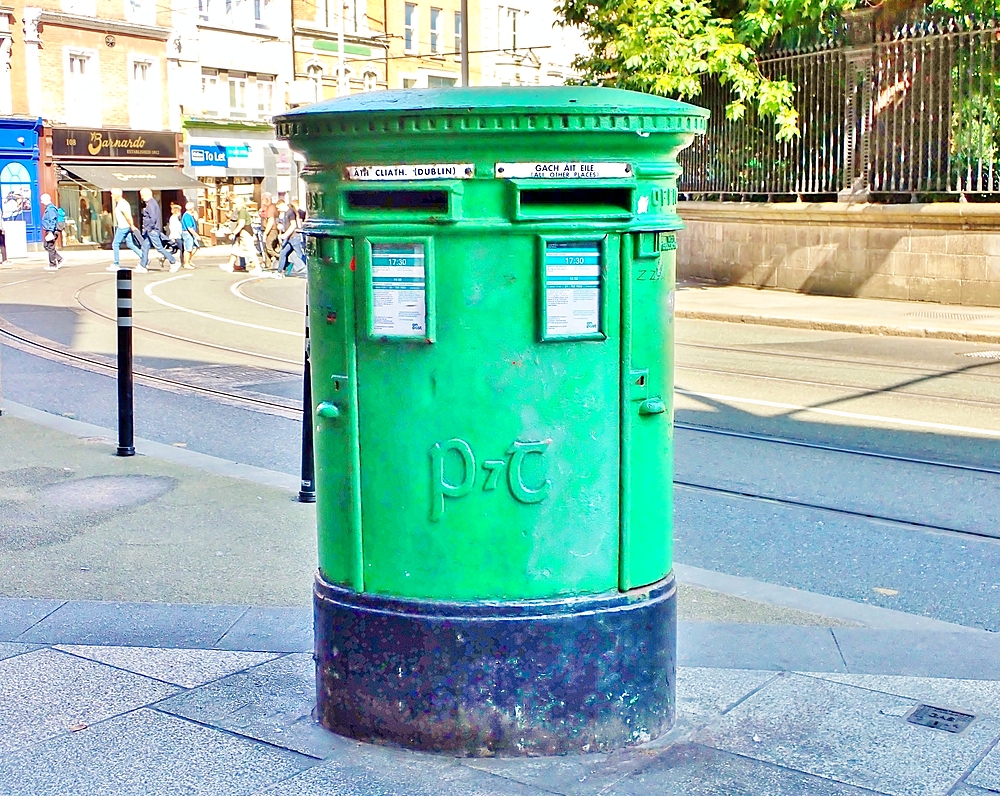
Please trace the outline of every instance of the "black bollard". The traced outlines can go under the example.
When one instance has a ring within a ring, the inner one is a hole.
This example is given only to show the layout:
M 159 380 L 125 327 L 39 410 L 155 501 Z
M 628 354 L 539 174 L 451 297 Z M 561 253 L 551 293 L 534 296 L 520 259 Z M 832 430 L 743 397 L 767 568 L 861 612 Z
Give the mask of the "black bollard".
M 309 311 L 307 298 L 305 318 L 305 331 L 303 397 L 302 437 L 301 456 L 301 486 L 298 498 L 299 502 L 312 503 L 316 502 L 315 471 L 313 441 L 313 427 L 311 385 Z
M 134 456 L 133 399 L 132 344 L 132 272 L 127 269 L 118 269 L 117 274 L 117 314 L 118 336 L 118 418 L 119 436 L 116 456 Z

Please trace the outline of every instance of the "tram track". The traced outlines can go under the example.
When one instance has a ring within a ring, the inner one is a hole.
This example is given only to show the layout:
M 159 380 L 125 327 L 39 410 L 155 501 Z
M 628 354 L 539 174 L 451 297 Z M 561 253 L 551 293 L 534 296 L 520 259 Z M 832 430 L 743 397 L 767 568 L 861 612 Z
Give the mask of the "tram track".
M 849 365 L 887 370 L 897 370 L 928 377 L 941 376 L 967 375 L 991 381 L 1000 381 L 1000 373 L 971 372 L 983 368 L 1000 364 L 994 360 L 971 363 L 956 369 L 939 369 L 877 361 L 872 361 L 846 357 L 824 356 L 784 351 L 774 351 L 762 349 L 676 341 L 675 347 L 723 352 L 745 356 L 750 355 L 775 358 L 785 361 L 792 359 L 826 364 Z M 755 375 L 734 371 L 714 371 L 734 375 Z M 695 366 L 683 366 L 687 369 L 699 369 Z
M 839 382 L 813 380 L 791 377 L 769 375 L 702 366 L 694 366 L 675 364 L 675 370 L 745 378 L 813 387 L 832 388 L 850 390 L 861 390 L 863 396 L 878 393 L 891 393 L 902 397 L 924 399 L 967 405 L 972 404 L 992 408 L 1000 408 L 1000 402 L 898 389 L 901 385 L 895 385 L 885 388 L 873 388 L 862 385 Z M 943 375 L 954 375 L 953 372 L 944 372 Z
M 195 339 L 156 329 L 136 324 L 133 317 L 133 329 L 147 333 L 207 348 L 253 357 L 259 359 L 298 366 L 302 365 L 300 361 L 260 353 Z M 80 287 L 74 295 L 74 299 L 81 308 L 94 315 L 116 324 L 117 320 L 116 316 L 105 313 L 85 303 L 81 296 L 82 292 L 104 282 L 99 280 Z
M 993 468 L 962 464 L 938 460 L 884 453 L 880 452 L 788 438 L 681 422 L 675 422 L 675 428 L 681 430 L 747 440 L 765 442 L 840 454 L 853 455 L 905 464 L 913 464 L 936 467 L 965 472 L 1000 476 L 1000 468 Z
M 147 368 L 137 367 L 134 376 L 137 384 L 208 397 L 229 405 L 295 420 L 302 420 L 301 402 L 247 395 L 171 378 L 156 373 Z M 12 324 L 0 317 L 0 337 L 15 348 L 106 375 L 117 374 L 117 363 L 96 354 L 89 355 L 70 350 L 56 342 L 33 334 Z M 295 361 L 207 342 L 139 326 L 133 326 L 141 331 L 175 339 L 189 344 L 292 365 L 301 364 Z M 117 323 L 117 319 L 87 305 L 78 297 L 81 292 L 100 283 L 93 282 L 77 290 L 76 299 L 81 308 L 112 323 Z M 288 371 L 274 371 L 276 376 L 290 375 Z
M 885 516 L 877 513 L 834 507 L 824 504 L 766 495 L 761 495 L 751 491 L 714 486 L 675 479 L 674 486 L 694 491 L 721 495 L 781 506 L 825 512 L 841 516 L 882 522 L 916 531 L 952 534 L 964 537 L 971 537 L 982 539 L 1000 540 L 1000 529 L 995 533 L 989 533 L 964 529 Z

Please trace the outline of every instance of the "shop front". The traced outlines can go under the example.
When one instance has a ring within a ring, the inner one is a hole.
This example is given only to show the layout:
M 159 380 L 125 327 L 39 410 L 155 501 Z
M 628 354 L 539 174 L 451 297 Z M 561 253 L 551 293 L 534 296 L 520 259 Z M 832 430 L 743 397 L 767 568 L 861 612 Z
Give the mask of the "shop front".
M 182 173 L 177 134 L 170 132 L 123 130 L 88 130 L 53 127 L 46 131 L 51 138 L 52 167 L 58 194 L 58 204 L 66 212 L 66 228 L 63 234 L 64 246 L 109 247 L 114 235 L 110 190 L 119 188 L 131 206 L 134 218 L 138 219 L 141 210 L 140 189 L 151 188 L 167 221 L 171 201 L 183 205 L 186 200 L 185 192 L 202 188 L 201 183 Z
M 273 129 L 237 131 L 227 128 L 218 129 L 200 127 L 189 129 L 186 138 L 187 172 L 198 178 L 204 193 L 199 198 L 199 215 L 202 235 L 211 236 L 214 230 L 226 221 L 238 198 L 243 198 L 251 208 L 259 207 L 263 193 L 271 194 L 272 199 L 290 198 L 292 175 L 294 169 L 293 154 L 285 142 L 274 140 Z
M 37 248 L 41 245 L 39 191 L 39 140 L 42 127 L 41 119 L 30 117 L 2 117 L 0 121 L 0 211 L 2 215 L 8 257 L 26 256 L 28 250 Z

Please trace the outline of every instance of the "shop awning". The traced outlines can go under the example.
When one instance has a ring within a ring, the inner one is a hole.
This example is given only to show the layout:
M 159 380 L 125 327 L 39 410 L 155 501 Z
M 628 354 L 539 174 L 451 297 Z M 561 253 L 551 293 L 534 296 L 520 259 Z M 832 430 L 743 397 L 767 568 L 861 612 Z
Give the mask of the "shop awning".
M 191 189 L 204 187 L 203 183 L 184 174 L 179 168 L 167 166 L 145 166 L 139 165 L 117 166 L 63 165 L 65 170 L 83 182 L 89 183 L 103 190 L 118 188 L 124 190 L 138 190 L 142 188 L 161 189 Z

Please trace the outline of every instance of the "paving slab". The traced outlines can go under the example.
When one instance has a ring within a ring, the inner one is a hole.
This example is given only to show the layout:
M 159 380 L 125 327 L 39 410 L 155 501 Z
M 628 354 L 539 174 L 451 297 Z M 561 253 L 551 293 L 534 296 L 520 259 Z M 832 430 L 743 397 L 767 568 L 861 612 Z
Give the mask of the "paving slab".
M 713 718 L 726 712 L 779 674 L 774 671 L 762 671 L 738 669 L 727 670 L 699 667 L 678 667 L 676 691 L 678 713 L 700 719 Z
M 903 675 L 921 677 L 944 677 L 964 679 L 1000 680 L 1000 633 L 944 633 L 929 631 L 910 631 L 864 628 L 834 628 L 832 632 L 846 663 L 848 672 L 857 673 Z
M 361 744 L 353 744 L 339 750 L 327 760 L 306 772 L 254 796 L 386 796 L 439 796 L 450 793 L 465 796 L 537 796 L 555 791 L 543 790 L 457 764 L 453 759 Z
M 872 796 L 873 791 L 861 789 L 694 743 L 680 743 L 669 748 L 659 755 L 653 763 L 616 783 L 613 793 L 618 796 Z
M 48 649 L 40 649 L 0 661 L 0 753 L 17 749 L 53 736 L 68 733 L 73 726 L 92 724 L 155 702 L 178 692 L 176 687 L 154 680 Z
M 40 648 L 40 645 L 26 644 L 22 644 L 10 642 L 0 642 L 0 659 L 10 658 Z
M 817 673 L 812 676 L 861 688 L 905 697 L 936 706 L 970 712 L 976 715 L 1000 718 L 1000 681 L 970 680 L 897 676 L 840 674 L 834 673 Z
M 602 794 L 615 792 L 617 784 L 631 772 L 649 763 L 656 752 L 633 749 L 611 754 L 589 755 L 570 755 L 559 757 L 535 758 L 496 758 L 464 759 L 462 765 L 544 790 L 569 796 L 598 796 Z
M 219 649 L 236 650 L 255 650 L 271 652 L 303 652 L 312 651 L 314 645 L 313 622 L 313 613 L 311 608 L 251 608 L 235 623 L 216 645 Z
M 979 787 L 995 792 L 1000 792 L 1000 747 L 994 747 L 966 780 L 967 784 Z
M 64 600 L 45 600 L 22 598 L 0 598 L 0 640 L 13 640 L 63 605 Z
M 87 646 L 81 645 L 57 645 L 58 650 L 186 688 L 194 688 L 273 659 L 277 656 L 271 653 L 218 651 L 191 649 L 164 649 L 144 647 Z
M 0 791 L 7 796 L 65 796 L 69 794 L 108 796 L 244 796 L 297 773 L 312 763 L 309 759 L 147 709 L 142 709 L 83 730 L 12 754 L 0 755 Z
M 988 717 L 974 722 L 961 735 L 910 724 L 903 718 L 919 701 L 814 678 L 787 674 L 772 681 L 727 714 L 720 721 L 693 734 L 693 742 L 845 784 L 895 796 L 929 796 L 946 793 L 975 765 L 1000 734 L 1000 720 Z
M 848 671 L 839 652 L 836 642 L 829 628 L 770 625 L 745 625 L 729 623 L 698 623 L 678 622 L 678 666 L 733 669 L 776 670 L 798 670 L 844 672 Z
M 70 601 L 17 637 L 16 641 L 52 644 L 62 644 L 198 648 L 212 646 L 248 609 L 238 606 L 211 606 L 182 604 L 126 603 Z
M 158 703 L 158 709 L 211 726 L 321 759 L 350 742 L 322 728 L 312 719 L 311 712 L 315 704 L 315 666 L 311 654 L 300 653 L 284 656 Z

